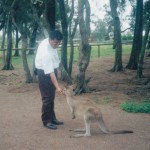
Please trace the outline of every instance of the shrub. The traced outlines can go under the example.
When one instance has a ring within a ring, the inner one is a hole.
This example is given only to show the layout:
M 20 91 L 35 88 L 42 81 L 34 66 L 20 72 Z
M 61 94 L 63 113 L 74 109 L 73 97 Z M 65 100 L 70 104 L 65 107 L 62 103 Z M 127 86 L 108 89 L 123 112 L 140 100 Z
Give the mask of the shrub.
M 150 114 L 150 103 L 144 102 L 139 103 L 135 102 L 131 102 L 128 101 L 124 102 L 122 105 L 121 103 L 121 107 L 124 111 L 136 113 L 146 113 Z

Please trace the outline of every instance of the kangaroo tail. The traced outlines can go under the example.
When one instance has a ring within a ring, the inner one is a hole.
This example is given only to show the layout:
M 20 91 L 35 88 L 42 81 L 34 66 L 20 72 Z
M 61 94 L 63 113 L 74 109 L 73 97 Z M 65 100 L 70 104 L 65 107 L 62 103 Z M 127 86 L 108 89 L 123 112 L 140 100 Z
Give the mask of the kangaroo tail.
M 111 131 L 112 134 L 126 134 L 135 133 L 133 131 L 127 130 L 120 130 L 118 131 Z

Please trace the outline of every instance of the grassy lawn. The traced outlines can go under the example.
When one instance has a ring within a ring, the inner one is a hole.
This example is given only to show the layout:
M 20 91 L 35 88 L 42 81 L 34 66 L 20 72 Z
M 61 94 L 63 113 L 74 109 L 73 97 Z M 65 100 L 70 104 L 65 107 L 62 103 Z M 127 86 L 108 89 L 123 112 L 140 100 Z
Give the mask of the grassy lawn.
M 99 50 L 100 57 L 114 56 L 115 55 L 115 51 L 116 50 L 112 49 L 112 45 L 101 45 L 100 48 L 100 52 Z M 99 57 L 98 56 L 98 47 L 96 46 L 92 46 L 91 53 L 91 59 Z M 13 55 L 12 60 L 12 64 L 13 64 L 15 68 L 15 65 L 22 64 L 21 56 L 19 57 L 15 57 Z M 123 45 L 123 54 L 129 54 L 131 50 L 131 45 Z M 74 63 L 77 62 L 78 58 L 78 49 L 79 48 L 75 47 L 74 54 Z M 29 64 L 33 64 L 34 55 L 33 57 L 33 55 L 29 55 L 27 56 L 28 62 Z M 0 65 L 1 69 L 3 65 L 3 54 L 1 50 L 0 52 Z M 70 55 L 70 48 L 68 48 L 68 59 Z M 58 50 L 60 56 L 61 53 L 61 52 L 62 51 Z M 14 50 L 13 52 L 12 56 L 14 53 Z

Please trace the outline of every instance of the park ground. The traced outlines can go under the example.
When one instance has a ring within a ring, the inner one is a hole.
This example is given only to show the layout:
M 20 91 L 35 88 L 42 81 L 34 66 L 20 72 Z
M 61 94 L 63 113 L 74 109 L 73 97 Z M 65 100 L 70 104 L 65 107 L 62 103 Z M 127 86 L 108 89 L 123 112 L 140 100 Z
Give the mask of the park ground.
M 120 130 L 124 129 L 129 130 L 133 130 L 134 134 L 106 135 L 101 132 L 96 124 L 91 125 L 92 137 L 70 138 L 70 129 L 83 127 L 84 124 L 82 118 L 78 118 L 73 120 L 71 118 L 70 111 L 66 102 L 65 97 L 56 93 L 55 109 L 58 119 L 63 120 L 65 125 L 61 126 L 58 126 L 58 129 L 54 131 L 43 127 L 40 117 L 41 113 L 41 102 L 40 95 L 37 83 L 31 84 L 25 84 L 24 81 L 23 69 L 19 67 L 11 71 L 4 71 L 0 70 L 0 150 L 150 150 L 150 115 L 142 113 L 128 113 L 120 109 L 120 104 L 129 99 L 136 101 L 140 101 L 144 99 L 150 99 L 150 91 L 144 88 L 144 85 L 136 84 L 134 78 L 137 72 L 126 69 L 122 72 L 117 72 L 113 73 L 109 71 L 113 65 L 113 58 L 109 57 L 110 58 L 101 58 L 91 59 L 87 72 L 87 77 L 93 77 L 89 84 L 90 88 L 95 89 L 92 93 L 80 95 L 85 98 L 87 97 L 95 102 L 100 108 L 107 126 L 111 130 Z M 146 57 L 144 67 L 144 74 L 146 78 L 150 77 L 150 59 Z M 123 66 L 127 65 L 128 57 L 123 57 Z M 77 68 L 74 66 L 74 75 L 75 75 Z

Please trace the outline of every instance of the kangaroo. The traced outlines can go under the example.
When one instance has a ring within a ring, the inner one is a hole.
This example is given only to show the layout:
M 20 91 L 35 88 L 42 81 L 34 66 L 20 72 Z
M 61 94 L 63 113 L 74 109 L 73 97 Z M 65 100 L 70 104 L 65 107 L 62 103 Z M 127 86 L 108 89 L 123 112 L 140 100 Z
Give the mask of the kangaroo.
M 83 133 L 71 135 L 71 137 L 87 137 L 91 136 L 90 129 L 91 122 L 92 123 L 97 122 L 99 126 L 103 133 L 108 134 L 120 134 L 129 133 L 133 133 L 133 131 L 122 130 L 118 131 L 109 131 L 106 127 L 104 122 L 103 117 L 100 110 L 95 103 L 87 99 L 82 100 L 74 96 L 73 90 L 73 86 L 68 86 L 68 87 L 64 89 L 64 93 L 66 96 L 67 102 L 70 108 L 72 116 L 72 119 L 75 119 L 76 115 L 76 114 L 82 117 L 83 117 L 85 124 L 85 128 L 81 129 L 74 129 L 70 131 L 81 132 L 86 132 L 84 133 Z

